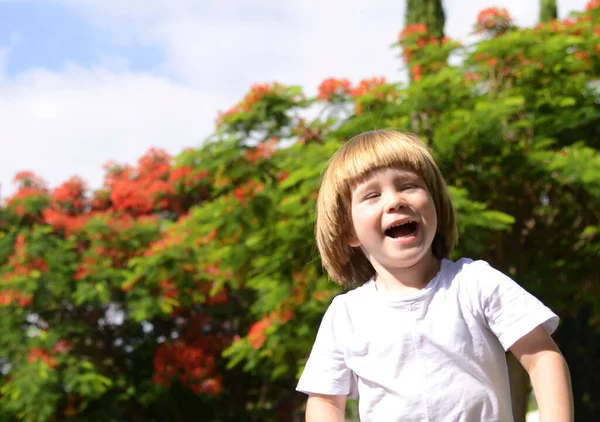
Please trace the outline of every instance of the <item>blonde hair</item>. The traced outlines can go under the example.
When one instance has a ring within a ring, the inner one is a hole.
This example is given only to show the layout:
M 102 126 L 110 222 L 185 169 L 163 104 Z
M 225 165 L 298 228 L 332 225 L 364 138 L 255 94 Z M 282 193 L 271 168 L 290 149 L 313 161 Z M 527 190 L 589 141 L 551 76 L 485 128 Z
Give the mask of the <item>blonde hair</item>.
M 434 201 L 438 222 L 437 231 L 432 246 L 433 253 L 439 259 L 450 257 L 457 239 L 457 232 L 455 212 L 448 189 L 439 169 L 428 148 L 416 135 L 390 130 L 377 130 L 360 134 L 347 141 L 331 158 L 323 177 L 318 196 L 315 235 L 323 266 L 331 279 L 340 284 L 361 284 L 375 275 L 375 271 L 360 248 L 353 248 L 348 244 L 354 231 L 351 215 L 351 190 L 354 185 L 364 179 L 375 170 L 383 168 L 401 168 L 413 171 L 423 179 Z

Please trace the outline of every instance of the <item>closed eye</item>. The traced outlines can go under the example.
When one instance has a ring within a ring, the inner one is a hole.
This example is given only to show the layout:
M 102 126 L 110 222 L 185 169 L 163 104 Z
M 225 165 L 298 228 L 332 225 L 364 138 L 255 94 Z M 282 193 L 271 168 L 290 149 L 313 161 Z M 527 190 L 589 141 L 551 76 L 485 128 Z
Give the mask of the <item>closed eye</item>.
M 367 193 L 364 197 L 363 200 L 372 200 L 377 198 L 381 195 L 380 194 L 379 192 L 369 192 L 371 193 Z

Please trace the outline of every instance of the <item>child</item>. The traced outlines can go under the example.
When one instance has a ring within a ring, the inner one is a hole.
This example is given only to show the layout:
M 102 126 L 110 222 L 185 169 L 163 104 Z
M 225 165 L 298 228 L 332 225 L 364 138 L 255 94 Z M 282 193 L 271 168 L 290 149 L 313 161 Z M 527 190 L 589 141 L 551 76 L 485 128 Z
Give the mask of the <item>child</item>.
M 572 400 L 567 365 L 550 336 L 559 323 L 556 315 L 512 280 L 486 263 L 463 258 L 456 261 L 449 260 L 457 237 L 455 214 L 446 185 L 427 147 L 416 136 L 381 130 L 361 134 L 348 141 L 332 158 L 323 179 L 317 203 L 316 240 L 325 270 L 335 282 L 361 285 L 353 290 L 334 299 L 324 316 L 297 390 L 309 394 L 305 418 L 309 422 L 343 421 L 346 398 L 359 398 L 360 421 L 401 421 L 504 422 L 513 420 L 505 351 L 510 350 L 529 373 L 537 400 L 542 421 L 572 421 Z

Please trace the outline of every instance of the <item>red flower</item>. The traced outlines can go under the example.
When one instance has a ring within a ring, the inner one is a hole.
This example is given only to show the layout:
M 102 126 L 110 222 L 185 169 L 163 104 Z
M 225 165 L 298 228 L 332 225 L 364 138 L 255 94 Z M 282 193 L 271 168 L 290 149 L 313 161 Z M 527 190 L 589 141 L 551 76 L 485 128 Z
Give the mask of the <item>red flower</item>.
M 427 28 L 425 24 L 421 23 L 417 23 L 413 24 L 410 24 L 405 26 L 405 27 L 401 32 L 399 38 L 401 42 L 406 38 L 414 34 L 423 35 L 427 34 Z
M 0 306 L 7 306 L 11 304 L 14 296 L 14 291 L 3 290 L 1 291 L 0 292 Z
M 385 85 L 386 80 L 383 76 L 379 78 L 375 77 L 373 78 L 360 81 L 359 85 L 351 91 L 351 95 L 354 97 L 365 95 L 375 88 L 379 86 Z
M 244 154 L 246 158 L 250 163 L 254 164 L 262 160 L 270 158 L 276 148 L 279 138 L 273 137 L 265 141 L 260 143 L 254 148 L 249 148 Z
M 492 8 L 486 8 L 479 12 L 477 19 L 477 26 L 478 32 L 486 30 L 489 31 L 499 31 L 501 32 L 512 25 L 512 19 L 508 11 L 504 8 L 490 7 Z
M 58 363 L 57 360 L 44 350 L 40 348 L 31 348 L 27 359 L 31 363 L 37 362 L 39 360 L 51 369 L 57 366 Z
M 11 197 L 7 198 L 7 206 L 15 206 L 15 212 L 21 216 L 25 215 L 27 210 L 23 201 L 29 198 L 44 196 L 48 195 L 48 189 L 45 181 L 37 176 L 33 173 L 28 171 L 23 171 L 16 174 L 13 181 L 18 187 L 15 193 Z
M 193 338 L 183 338 L 172 343 L 168 342 L 162 343 L 157 349 L 154 359 L 154 365 L 155 373 L 153 377 L 153 382 L 158 385 L 169 386 L 175 379 L 187 386 L 196 394 L 205 393 L 215 395 L 221 393 L 221 380 L 216 371 L 216 360 L 214 356 L 222 351 L 223 343 L 219 338 L 212 336 L 201 336 Z M 196 332 L 195 322 L 202 323 L 207 321 L 193 321 L 190 331 Z
M 61 339 L 60 338 L 55 345 L 52 350 L 55 353 L 68 353 L 73 347 L 73 345 L 71 341 Z
M 52 191 L 52 200 L 55 205 L 59 207 L 69 207 L 71 212 L 81 212 L 86 204 L 86 200 L 85 196 L 86 186 L 83 180 L 78 177 L 73 177 Z
M 416 65 L 411 68 L 411 70 L 413 78 L 414 81 L 417 82 L 421 79 L 421 74 L 422 66 L 420 65 Z
M 248 339 L 251 346 L 255 349 L 259 349 L 263 345 L 266 340 L 266 330 L 271 327 L 273 322 L 271 318 L 268 316 L 254 323 L 250 328 L 248 335 Z
M 342 79 L 328 78 L 323 81 L 319 86 L 318 91 L 318 98 L 325 101 L 329 101 L 336 96 L 341 96 L 345 95 L 350 94 L 351 86 L 349 79 Z
M 590 0 L 587 4 L 585 10 L 587 11 L 591 11 L 592 9 L 599 8 L 600 6 L 600 0 Z
M 217 126 L 220 126 L 227 121 L 228 117 L 244 112 L 250 111 L 254 106 L 257 103 L 267 96 L 274 95 L 278 95 L 286 88 L 282 85 L 276 82 L 271 84 L 257 84 L 253 85 L 242 101 L 224 113 L 220 112 L 216 122 Z

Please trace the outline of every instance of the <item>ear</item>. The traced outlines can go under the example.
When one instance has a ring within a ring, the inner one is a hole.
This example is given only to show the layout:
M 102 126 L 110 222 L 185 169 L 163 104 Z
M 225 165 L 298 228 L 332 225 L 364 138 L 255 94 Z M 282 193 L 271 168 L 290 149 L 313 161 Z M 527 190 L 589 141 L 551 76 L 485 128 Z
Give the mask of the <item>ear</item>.
M 349 236 L 348 241 L 348 245 L 351 247 L 360 247 L 361 245 L 361 244 L 355 232 L 353 230 L 353 233 Z

